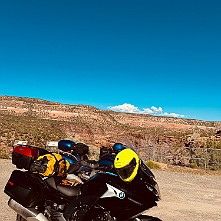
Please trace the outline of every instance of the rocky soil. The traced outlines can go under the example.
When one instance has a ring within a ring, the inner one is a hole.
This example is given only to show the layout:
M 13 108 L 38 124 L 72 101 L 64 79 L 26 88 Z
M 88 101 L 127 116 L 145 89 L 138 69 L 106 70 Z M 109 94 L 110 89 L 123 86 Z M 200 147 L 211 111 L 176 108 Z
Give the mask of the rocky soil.
M 168 117 L 158 116 L 154 116 L 147 114 L 121 113 L 108 110 L 101 110 L 92 106 L 84 105 L 74 105 L 62 104 L 55 102 L 46 101 L 39 99 L 8 96 L 0 96 L 0 119 L 1 123 L 0 134 L 0 149 L 6 150 L 11 147 L 15 140 L 23 140 L 34 146 L 44 146 L 49 141 L 57 141 L 64 138 L 70 138 L 75 140 L 84 142 L 91 146 L 96 147 L 113 145 L 113 143 L 118 142 L 126 143 L 128 139 L 136 146 L 155 146 L 184 147 L 186 143 L 192 140 L 197 141 L 197 147 L 206 147 L 206 140 L 211 139 L 217 142 L 221 142 L 221 137 L 217 133 L 221 128 L 221 122 L 208 122 L 200 120 Z
M 205 173 L 201 174 L 182 172 L 174 172 L 166 170 L 153 170 L 160 187 L 162 200 L 159 202 L 158 206 L 147 211 L 147 214 L 153 216 L 158 217 L 164 221 L 216 221 L 221 220 L 221 175 L 211 175 Z M 0 159 L 0 190 L 0 204 L 1 210 L 0 217 L 0 221 L 4 221 L 15 220 L 16 214 L 7 206 L 8 196 L 4 192 L 4 187 L 9 177 L 11 172 L 15 167 L 12 165 L 10 160 L 6 160 Z

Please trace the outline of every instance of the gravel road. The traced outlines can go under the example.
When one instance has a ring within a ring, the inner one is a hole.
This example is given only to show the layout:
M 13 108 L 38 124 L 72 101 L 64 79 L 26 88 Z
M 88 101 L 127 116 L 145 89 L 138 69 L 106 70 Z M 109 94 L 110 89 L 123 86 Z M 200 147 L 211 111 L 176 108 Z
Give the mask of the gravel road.
M 164 221 L 217 221 L 221 220 L 221 175 L 210 175 L 206 174 L 202 175 L 189 173 L 174 172 L 161 170 L 153 170 L 159 185 L 161 191 L 161 195 L 162 199 L 158 204 L 158 206 L 151 209 L 146 213 L 149 215 L 158 217 Z M 0 195 L 0 207 L 1 205 L 0 221 L 15 220 L 16 215 L 13 210 L 8 207 L 7 202 L 9 198 L 4 192 L 4 187 L 12 171 L 15 167 L 12 165 L 10 160 L 2 160 L 1 158 L 0 163 L 0 186 L 1 190 Z

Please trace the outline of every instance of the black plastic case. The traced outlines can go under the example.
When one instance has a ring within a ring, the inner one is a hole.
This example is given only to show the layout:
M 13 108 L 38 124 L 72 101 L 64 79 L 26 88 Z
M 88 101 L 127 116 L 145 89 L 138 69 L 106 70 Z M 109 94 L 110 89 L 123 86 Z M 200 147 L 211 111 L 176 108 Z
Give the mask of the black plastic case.
M 27 172 L 18 170 L 14 170 L 11 175 L 8 182 L 5 187 L 4 192 L 13 199 L 19 203 L 26 207 L 33 207 L 40 204 L 40 203 L 44 201 L 43 190 L 42 192 L 43 186 L 43 185 L 40 179 L 34 176 L 34 175 Z

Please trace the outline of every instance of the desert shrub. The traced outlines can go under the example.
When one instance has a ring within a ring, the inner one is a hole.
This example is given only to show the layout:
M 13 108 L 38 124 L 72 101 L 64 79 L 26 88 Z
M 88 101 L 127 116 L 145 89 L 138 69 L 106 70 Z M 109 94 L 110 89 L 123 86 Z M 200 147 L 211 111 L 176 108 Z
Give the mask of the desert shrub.
M 199 168 L 198 167 L 196 162 L 192 162 L 192 164 L 191 162 L 189 166 L 191 167 L 189 168 L 195 169 Z
M 150 169 L 160 169 L 160 167 L 156 162 L 152 161 L 147 161 L 146 164 Z
M 0 153 L 0 159 L 10 159 L 10 154 L 6 152 L 3 150 L 1 150 Z
M 221 141 L 211 140 L 209 140 L 206 142 L 207 148 L 217 148 L 217 149 L 221 148 Z

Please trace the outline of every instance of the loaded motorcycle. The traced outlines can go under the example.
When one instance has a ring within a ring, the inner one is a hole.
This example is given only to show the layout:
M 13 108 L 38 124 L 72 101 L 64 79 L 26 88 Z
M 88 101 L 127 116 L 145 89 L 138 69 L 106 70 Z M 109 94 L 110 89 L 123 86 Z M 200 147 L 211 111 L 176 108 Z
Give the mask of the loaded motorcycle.
M 95 173 L 82 183 L 76 181 L 70 180 L 65 177 L 57 176 L 42 177 L 40 174 L 31 172 L 30 168 L 33 163 L 38 157 L 47 153 L 45 149 L 29 146 L 18 146 L 14 148 L 12 155 L 12 162 L 18 167 L 12 173 L 5 187 L 4 191 L 10 198 L 8 204 L 17 214 L 17 221 L 69 221 L 75 221 L 79 220 L 86 221 L 121 221 L 125 220 L 136 221 L 148 221 L 161 220 L 159 218 L 142 215 L 145 211 L 157 205 L 157 201 L 160 200 L 160 194 L 157 183 L 153 174 L 142 160 L 140 160 L 139 172 L 135 178 L 136 182 L 124 182 L 113 168 L 109 171 L 105 170 L 97 169 Z

